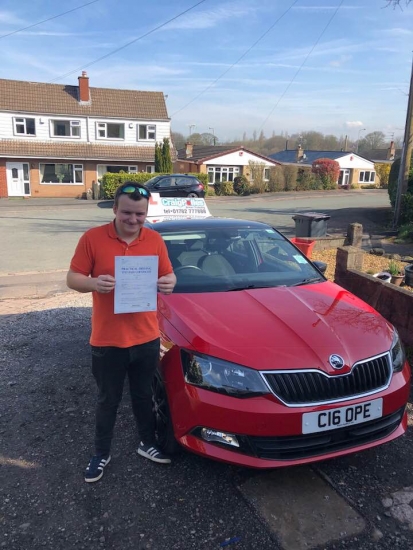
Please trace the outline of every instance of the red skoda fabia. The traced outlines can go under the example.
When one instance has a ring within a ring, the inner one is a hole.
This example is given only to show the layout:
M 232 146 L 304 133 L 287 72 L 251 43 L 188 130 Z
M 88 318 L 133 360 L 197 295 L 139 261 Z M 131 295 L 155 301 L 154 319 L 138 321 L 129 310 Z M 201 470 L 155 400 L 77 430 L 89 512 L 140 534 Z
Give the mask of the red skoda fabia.
M 324 278 L 322 263 L 311 262 L 281 234 L 266 224 L 241 220 L 209 218 L 202 220 L 165 221 L 152 226 L 165 239 L 178 281 L 173 294 L 168 296 L 159 295 L 159 319 L 161 331 L 162 356 L 154 387 L 154 402 L 159 443 L 165 451 L 170 453 L 180 446 L 209 458 L 254 468 L 271 468 L 311 462 L 367 449 L 395 439 L 405 433 L 407 422 L 405 408 L 409 392 L 410 371 L 397 331 L 379 313 L 352 294 Z

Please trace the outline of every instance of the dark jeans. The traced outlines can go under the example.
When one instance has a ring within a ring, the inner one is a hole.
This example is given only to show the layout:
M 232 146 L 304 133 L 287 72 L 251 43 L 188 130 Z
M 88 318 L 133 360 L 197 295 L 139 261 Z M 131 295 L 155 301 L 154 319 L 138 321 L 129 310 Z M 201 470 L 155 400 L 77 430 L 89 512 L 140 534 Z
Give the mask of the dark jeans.
M 159 359 L 160 340 L 156 339 L 150 342 L 128 348 L 106 347 L 92 347 L 92 371 L 98 387 L 98 398 L 96 412 L 95 450 L 97 454 L 109 454 L 118 407 L 122 398 L 125 376 L 128 375 L 133 412 L 137 423 L 141 440 L 149 444 L 155 443 L 155 422 L 152 407 L 152 382 Z

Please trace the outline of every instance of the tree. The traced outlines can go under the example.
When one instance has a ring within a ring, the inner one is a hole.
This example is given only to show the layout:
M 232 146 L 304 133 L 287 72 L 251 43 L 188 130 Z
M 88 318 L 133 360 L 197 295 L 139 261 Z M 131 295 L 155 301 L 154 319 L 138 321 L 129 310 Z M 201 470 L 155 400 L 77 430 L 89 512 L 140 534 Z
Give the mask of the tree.
M 164 139 L 163 137 L 162 154 L 162 161 L 163 172 L 170 173 L 172 173 L 173 169 L 173 168 L 170 151 L 170 144 L 169 139 L 165 137 Z
M 171 138 L 172 142 L 174 145 L 175 149 L 180 149 L 184 148 L 186 141 L 184 135 L 178 132 L 171 132 Z
M 312 164 L 312 171 L 321 182 L 324 189 L 333 189 L 337 188 L 337 181 L 339 176 L 340 170 L 340 166 L 338 162 L 334 160 L 326 158 L 316 159 Z
M 386 5 L 396 7 L 398 6 L 401 7 L 401 4 L 403 4 L 403 0 L 387 0 L 388 4 Z M 413 0 L 404 0 L 405 5 L 407 6 Z
M 386 144 L 386 137 L 384 133 L 380 131 L 375 131 L 368 134 L 360 141 L 359 146 L 359 151 L 368 151 L 374 149 L 384 148 Z
M 155 146 L 155 172 L 160 173 L 164 172 L 163 166 L 163 162 L 162 147 L 160 144 L 156 143 Z

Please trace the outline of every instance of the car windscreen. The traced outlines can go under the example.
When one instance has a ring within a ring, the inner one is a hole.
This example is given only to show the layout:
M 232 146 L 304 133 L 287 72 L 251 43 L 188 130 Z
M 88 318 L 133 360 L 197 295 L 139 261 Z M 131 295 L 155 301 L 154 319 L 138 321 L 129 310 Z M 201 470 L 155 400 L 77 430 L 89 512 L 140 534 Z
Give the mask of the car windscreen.
M 268 226 L 265 228 L 212 228 L 197 230 L 162 231 L 158 228 L 164 239 L 177 279 L 177 283 L 174 292 L 218 292 L 248 289 L 309 284 L 326 281 L 325 279 L 303 254 L 277 231 Z

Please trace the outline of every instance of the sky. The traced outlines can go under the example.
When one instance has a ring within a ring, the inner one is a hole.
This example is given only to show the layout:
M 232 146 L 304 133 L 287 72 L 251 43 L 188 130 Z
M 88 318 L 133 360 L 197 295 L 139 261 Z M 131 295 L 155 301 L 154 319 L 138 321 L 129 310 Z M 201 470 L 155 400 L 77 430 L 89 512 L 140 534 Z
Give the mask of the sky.
M 413 38 L 413 3 L 403 9 L 387 7 L 387 0 L 97 0 L 75 0 L 69 3 L 61 0 L 2 0 L 0 7 L 0 78 L 77 85 L 77 78 L 83 70 L 87 71 L 91 86 L 164 92 L 172 130 L 184 134 L 210 132 L 223 142 L 263 131 L 265 136 L 313 131 L 356 139 L 374 131 L 381 131 L 389 138 L 403 136 L 412 64 Z M 58 17 L 53 17 L 80 6 L 84 7 Z

